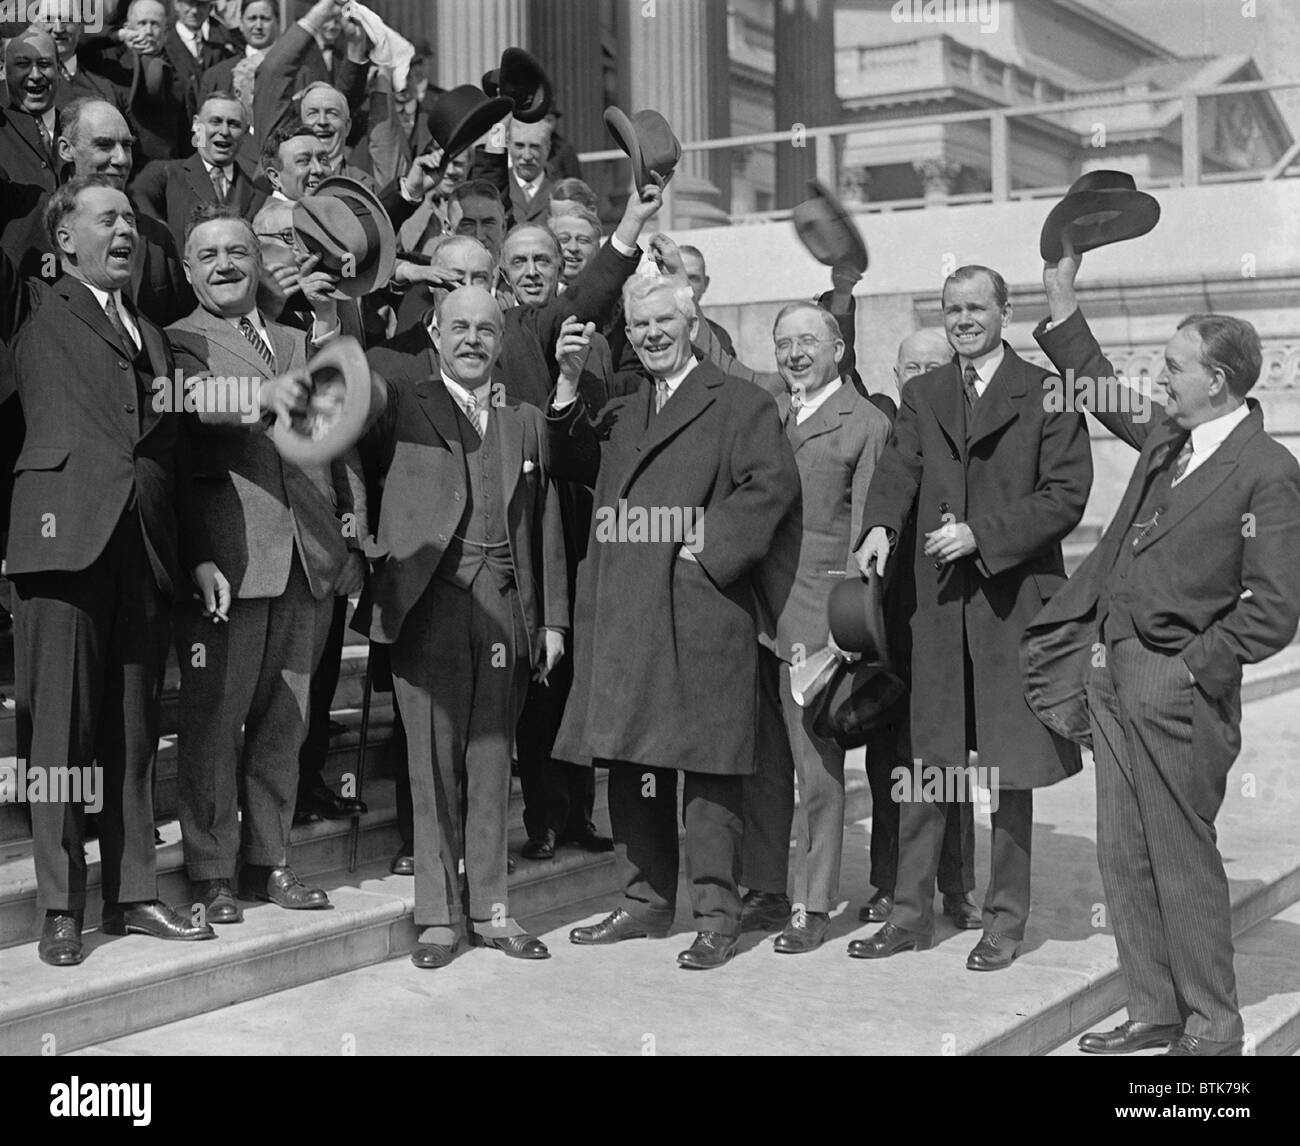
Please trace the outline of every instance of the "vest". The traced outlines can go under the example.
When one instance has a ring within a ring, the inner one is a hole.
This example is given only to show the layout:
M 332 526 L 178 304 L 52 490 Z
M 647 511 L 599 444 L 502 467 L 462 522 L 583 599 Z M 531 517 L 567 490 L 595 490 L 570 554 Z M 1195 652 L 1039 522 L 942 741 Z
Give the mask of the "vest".
M 509 547 L 503 492 L 498 409 L 490 411 L 485 436 L 481 439 L 459 405 L 453 401 L 467 472 L 466 503 L 461 519 L 436 571 L 437 577 L 468 590 L 481 571 L 487 569 L 502 592 L 517 585 Z

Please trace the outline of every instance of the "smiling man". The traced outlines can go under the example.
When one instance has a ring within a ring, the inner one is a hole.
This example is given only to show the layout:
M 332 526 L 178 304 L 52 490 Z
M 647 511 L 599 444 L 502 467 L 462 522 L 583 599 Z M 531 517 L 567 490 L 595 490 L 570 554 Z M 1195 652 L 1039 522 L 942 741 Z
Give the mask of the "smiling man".
M 561 258 L 559 246 L 555 237 L 547 228 L 539 224 L 521 224 L 512 229 L 506 239 L 501 251 L 501 268 L 517 302 L 524 304 L 542 304 L 554 298 L 559 278 Z
M 280 126 L 262 145 L 262 165 L 273 190 L 271 198 L 293 202 L 311 193 L 331 172 L 330 148 L 314 130 L 301 121 L 291 121 Z
M 546 163 L 549 156 L 553 128 L 547 118 L 529 125 L 512 119 L 507 128 L 507 146 L 510 168 L 509 192 L 511 201 L 513 218 L 516 225 L 534 221 L 546 222 L 553 183 L 546 173 Z
M 593 211 L 577 203 L 570 203 L 561 214 L 552 213 L 549 222 L 549 228 L 559 246 L 562 260 L 561 281 L 565 288 L 572 284 L 593 256 L 600 245 L 601 229 L 599 220 Z
M 887 561 L 913 561 L 917 603 L 912 622 L 911 725 L 913 756 L 951 781 L 973 750 L 996 779 L 992 814 L 991 871 L 983 909 L 983 936 L 966 961 L 970 971 L 992 971 L 1010 967 L 1024 937 L 1030 906 L 1032 789 L 1062 780 L 1082 767 L 1076 746 L 1047 730 L 1029 709 L 1016 667 L 1024 628 L 1065 578 L 1061 541 L 1081 519 L 1093 476 L 1088 436 L 1081 414 L 1049 412 L 1045 396 L 1049 373 L 1022 360 L 1002 338 L 1012 313 L 1005 281 L 991 268 L 963 265 L 946 278 L 941 296 L 944 326 L 955 357 L 942 369 L 920 376 L 903 387 L 893 437 L 874 474 L 864 511 L 865 555 L 883 575 Z M 896 896 L 891 918 L 874 936 L 850 943 L 850 956 L 873 959 L 930 946 L 933 934 L 933 896 L 949 803 L 970 798 L 968 788 L 949 782 L 941 800 L 901 802 Z M 916 513 L 916 544 L 910 553 L 895 547 L 911 514 Z
M 8 105 L 0 109 L 0 163 L 6 182 L 29 185 L 51 193 L 57 184 L 57 164 L 54 157 L 56 84 L 58 72 L 58 55 L 54 40 L 44 28 L 34 27 L 8 41 L 4 49 L 5 79 L 9 98 Z

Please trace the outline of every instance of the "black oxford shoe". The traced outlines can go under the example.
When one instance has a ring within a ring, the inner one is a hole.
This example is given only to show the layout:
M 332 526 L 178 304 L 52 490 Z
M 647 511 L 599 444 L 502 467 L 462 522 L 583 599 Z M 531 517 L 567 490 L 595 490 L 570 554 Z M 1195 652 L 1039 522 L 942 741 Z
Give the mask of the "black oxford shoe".
M 195 925 L 189 919 L 159 901 L 147 901 L 136 903 L 105 905 L 100 928 L 102 933 L 113 935 L 144 934 L 160 939 L 192 941 L 213 939 L 217 936 L 209 924 Z
M 1129 1020 L 1108 1031 L 1085 1033 L 1078 1041 L 1078 1048 L 1085 1053 L 1104 1055 L 1126 1054 L 1150 1048 L 1166 1046 L 1177 1040 L 1182 1032 L 1182 1024 L 1154 1024 Z
M 367 805 L 359 799 L 346 797 L 334 792 L 327 786 L 322 784 L 298 794 L 295 823 L 298 816 L 316 815 L 328 819 L 344 819 L 367 812 Z
M 38 955 L 41 961 L 53 966 L 69 966 L 79 964 L 84 959 L 81 932 L 81 915 L 72 913 L 47 912 L 43 923 L 42 932 L 38 946 Z
M 327 894 L 322 889 L 306 887 L 290 867 L 267 868 L 260 866 L 248 866 L 241 871 L 239 882 L 239 898 L 247 900 L 259 900 L 273 903 L 285 909 L 302 910 L 328 908 L 330 904 Z
M 785 929 L 776 939 L 774 945 L 775 950 L 780 953 L 805 953 L 815 950 L 824 943 L 830 924 L 830 913 L 797 910 L 793 914 Z
M 791 914 L 791 903 L 787 895 L 754 890 L 750 890 L 742 900 L 741 927 L 742 932 L 765 930 L 774 930 L 784 927 Z
M 975 971 L 997 971 L 1009 967 L 1018 953 L 1020 942 L 1006 935 L 995 933 L 986 933 L 977 944 L 968 957 L 966 965 L 967 969 Z
M 951 920 L 959 929 L 970 930 L 982 929 L 982 912 L 973 902 L 968 894 L 943 896 L 943 914 Z
M 911 950 L 921 951 L 929 948 L 932 943 L 932 936 L 924 933 L 909 931 L 899 927 L 891 922 L 886 922 L 878 931 L 866 939 L 852 940 L 848 946 L 848 953 L 850 957 L 862 959 L 875 959 L 888 957 L 900 952 Z
M 605 853 L 614 851 L 614 841 L 610 837 L 601 835 L 593 824 L 588 823 L 583 828 L 573 831 L 566 831 L 560 835 L 557 842 L 562 846 L 566 845 L 575 846 L 586 851 L 596 853 Z
M 395 875 L 413 877 L 415 873 L 415 861 L 412 853 L 413 849 L 403 846 L 390 862 L 390 872 Z
M 880 890 L 873 896 L 869 902 L 860 909 L 858 916 L 860 922 L 868 922 L 883 923 L 888 921 L 894 906 L 894 895 L 892 890 Z
M 703 970 L 711 969 L 721 966 L 730 960 L 735 954 L 739 944 L 739 936 L 730 936 L 710 931 L 700 931 L 689 949 L 680 953 L 677 959 L 678 965 L 684 969 Z
M 549 950 L 541 940 L 528 934 L 523 934 L 500 938 L 491 938 L 471 931 L 469 938 L 471 946 L 496 949 L 511 957 L 526 960 L 542 960 L 550 958 Z
M 439 969 L 448 965 L 456 955 L 460 943 L 450 945 L 432 944 L 419 944 L 411 954 L 411 961 L 418 969 Z
M 523 858 L 538 861 L 555 859 L 556 837 L 554 832 L 548 829 L 542 837 L 529 838 L 521 848 L 520 853 Z
M 1162 1057 L 1238 1057 L 1242 1055 L 1242 1040 L 1216 1041 L 1184 1033 L 1177 1038 Z
M 643 938 L 665 938 L 669 930 L 668 925 L 657 927 L 640 922 L 620 907 L 597 924 L 574 928 L 570 933 L 570 942 L 579 945 L 607 945 L 625 940 Z
M 206 921 L 212 924 L 234 924 L 243 922 L 243 913 L 235 899 L 230 883 L 224 879 L 195 881 L 193 889 L 196 901 L 203 905 Z

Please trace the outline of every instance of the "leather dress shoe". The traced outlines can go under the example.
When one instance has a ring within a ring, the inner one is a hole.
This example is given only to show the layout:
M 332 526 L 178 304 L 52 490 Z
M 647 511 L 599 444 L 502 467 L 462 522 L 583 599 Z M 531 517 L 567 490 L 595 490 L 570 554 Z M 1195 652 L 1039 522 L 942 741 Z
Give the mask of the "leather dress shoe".
M 269 868 L 258 866 L 249 866 L 240 871 L 239 894 L 240 899 L 268 901 L 287 909 L 313 909 L 328 908 L 330 904 L 327 894 L 322 889 L 306 887 L 290 867 Z
M 858 916 L 859 921 L 864 923 L 871 922 L 883 923 L 888 921 L 894 906 L 894 894 L 892 890 L 880 890 L 873 896 L 869 902 L 860 909 Z
M 982 912 L 973 902 L 968 894 L 954 895 L 944 894 L 943 899 L 943 913 L 960 929 L 969 930 L 982 929 Z
M 742 899 L 741 926 L 742 932 L 761 930 L 773 930 L 784 927 L 791 914 L 791 904 L 787 895 L 756 890 L 751 890 Z
M 430 944 L 418 944 L 411 956 L 411 961 L 418 969 L 438 969 L 446 966 L 453 960 L 459 948 L 459 941 L 453 945 Z
M 230 924 L 243 922 L 243 912 L 236 901 L 229 881 L 224 879 L 195 881 L 193 888 L 196 901 L 203 905 L 207 922 L 214 924 Z
M 614 841 L 610 837 L 601 835 L 592 823 L 588 823 L 581 829 L 574 831 L 566 831 L 559 836 L 557 841 L 559 845 L 572 845 L 593 853 L 605 853 L 614 851 Z
M 526 960 L 542 960 L 550 958 L 549 950 L 541 940 L 528 934 L 523 934 L 500 938 L 490 938 L 471 931 L 469 938 L 471 946 L 496 949 L 511 957 Z
M 1167 1046 L 1178 1039 L 1182 1031 L 1182 1024 L 1154 1024 L 1129 1020 L 1108 1031 L 1085 1033 L 1078 1041 L 1078 1049 L 1086 1053 L 1103 1055 L 1126 1054 L 1155 1047 Z
M 523 858 L 534 860 L 550 860 L 554 858 L 556 845 L 556 836 L 554 832 L 548 829 L 542 837 L 529 838 L 521 848 L 520 853 Z
M 42 932 L 38 946 L 38 955 L 41 961 L 53 966 L 69 966 L 79 964 L 84 959 L 81 934 L 82 918 L 80 914 L 69 913 L 47 912 L 43 923 Z
M 975 971 L 997 971 L 1009 967 L 1018 953 L 1021 942 L 1003 934 L 993 933 L 985 933 L 969 956 L 966 965 L 967 969 Z
M 327 819 L 342 819 L 365 813 L 368 807 L 362 800 L 342 796 L 323 784 L 298 793 L 296 816 L 314 814 Z
M 390 862 L 390 872 L 395 875 L 408 876 L 414 876 L 415 870 L 415 862 L 413 854 L 413 849 L 404 844 Z
M 113 935 L 142 934 L 169 940 L 204 940 L 217 938 L 209 924 L 195 925 L 188 918 L 158 900 L 124 904 L 105 905 L 100 927 L 102 933 Z
M 706 970 L 721 966 L 730 960 L 735 954 L 739 944 L 739 935 L 731 936 L 711 931 L 702 931 L 697 934 L 692 946 L 679 954 L 677 960 L 679 966 L 685 969 Z
M 785 929 L 776 939 L 774 945 L 775 950 L 780 953 L 804 953 L 815 950 L 824 943 L 830 926 L 830 913 L 797 910 L 793 914 Z
M 579 945 L 606 945 L 629 939 L 646 938 L 665 938 L 670 930 L 668 925 L 657 927 L 638 921 L 625 910 L 618 908 L 597 924 L 574 928 L 570 933 L 570 942 Z
M 1162 1057 L 1238 1057 L 1242 1055 L 1242 1040 L 1217 1041 L 1183 1033 L 1172 1044 Z
M 928 949 L 932 943 L 932 935 L 906 930 L 891 922 L 887 922 L 869 938 L 850 941 L 848 948 L 849 957 L 863 959 L 874 959 L 883 958 L 908 950 L 922 951 Z

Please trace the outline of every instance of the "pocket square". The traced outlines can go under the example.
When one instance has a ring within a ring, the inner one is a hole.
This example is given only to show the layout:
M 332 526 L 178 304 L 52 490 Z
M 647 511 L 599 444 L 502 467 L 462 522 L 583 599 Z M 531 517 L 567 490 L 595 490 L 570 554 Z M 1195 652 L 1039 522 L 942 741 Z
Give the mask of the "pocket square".
M 532 460 L 526 459 L 523 461 L 522 472 L 525 474 L 531 473 L 537 468 L 535 463 Z

